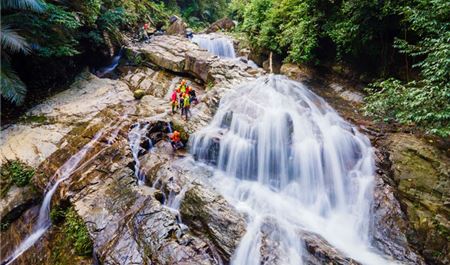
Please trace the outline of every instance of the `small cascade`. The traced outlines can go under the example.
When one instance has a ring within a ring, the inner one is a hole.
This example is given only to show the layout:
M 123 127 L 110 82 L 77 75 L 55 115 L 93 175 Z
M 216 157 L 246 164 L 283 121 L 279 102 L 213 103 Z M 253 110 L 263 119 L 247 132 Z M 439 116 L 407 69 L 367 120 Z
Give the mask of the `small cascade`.
M 277 259 L 277 264 L 303 264 L 307 254 L 301 236 L 301 230 L 318 234 L 346 255 L 365 264 L 389 264 L 392 259 L 380 255 L 372 246 L 370 232 L 372 221 L 371 213 L 374 179 L 374 159 L 370 141 L 353 126 L 345 121 L 322 99 L 310 91 L 303 85 L 281 76 L 270 75 L 240 86 L 224 96 L 210 125 L 190 138 L 190 151 L 197 160 L 217 167 L 211 181 L 234 207 L 246 214 L 249 226 L 230 262 L 237 265 L 257 265 L 262 263 L 262 254 Z M 273 242 L 274 251 L 264 253 L 266 242 Z
M 121 58 L 123 54 L 123 48 L 121 48 L 118 53 L 117 55 L 113 56 L 109 65 L 102 67 L 96 70 L 95 71 L 94 73 L 99 77 L 101 77 L 113 71 L 118 65 Z
M 167 128 L 169 133 L 173 133 L 172 126 L 171 128 L 171 123 L 169 122 L 167 122 Z
M 139 156 L 140 152 L 149 150 L 153 147 L 152 142 L 147 136 L 148 129 L 150 124 L 148 123 L 137 123 L 132 125 L 130 130 L 128 134 L 129 145 L 132 152 L 133 158 L 135 163 L 134 168 L 135 175 L 139 185 L 145 185 L 145 175 L 141 168 L 141 164 L 139 160 Z M 148 150 L 146 150 L 141 146 L 142 142 L 146 142 L 148 145 Z
M 50 186 L 44 197 L 42 204 L 39 211 L 38 220 L 33 229 L 33 233 L 26 238 L 12 254 L 12 255 L 1 263 L 6 265 L 10 264 L 37 242 L 51 226 L 50 211 L 50 207 L 52 198 L 59 185 L 70 177 L 79 166 L 80 162 L 85 158 L 87 154 L 104 134 L 106 130 L 103 129 L 98 132 L 95 135 L 87 144 L 60 167 L 50 179 L 51 180 L 56 179 L 56 182 Z
M 236 58 L 236 56 L 232 40 L 228 38 L 224 37 L 218 37 L 213 35 L 203 34 L 197 34 L 192 37 L 192 42 L 196 43 L 202 48 L 207 50 L 211 53 L 220 57 L 225 58 Z

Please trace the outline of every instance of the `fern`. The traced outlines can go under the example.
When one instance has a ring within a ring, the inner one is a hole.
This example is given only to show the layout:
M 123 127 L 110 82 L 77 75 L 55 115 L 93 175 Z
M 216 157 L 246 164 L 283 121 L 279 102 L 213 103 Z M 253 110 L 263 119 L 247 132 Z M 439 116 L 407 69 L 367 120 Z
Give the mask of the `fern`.
M 29 10 L 35 12 L 42 12 L 45 10 L 45 6 L 41 1 L 35 0 L 1 0 L 1 9 L 12 9 L 25 10 Z

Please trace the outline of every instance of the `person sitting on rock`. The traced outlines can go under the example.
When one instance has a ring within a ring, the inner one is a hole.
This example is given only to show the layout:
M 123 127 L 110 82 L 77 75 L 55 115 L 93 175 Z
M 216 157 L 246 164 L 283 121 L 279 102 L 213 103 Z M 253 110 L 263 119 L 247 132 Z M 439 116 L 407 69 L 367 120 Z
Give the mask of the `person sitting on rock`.
M 184 112 L 186 121 L 187 121 L 189 116 L 192 116 L 190 110 L 190 97 L 188 93 L 185 93 L 184 96 L 184 103 L 183 108 L 184 106 Z
M 176 112 L 176 110 L 178 106 L 178 99 L 177 92 L 174 88 L 172 95 L 171 94 L 171 98 L 172 114 L 175 114 Z
M 180 133 L 178 131 L 174 131 L 170 136 L 170 142 L 174 151 L 182 147 L 183 147 L 183 143 L 181 141 Z

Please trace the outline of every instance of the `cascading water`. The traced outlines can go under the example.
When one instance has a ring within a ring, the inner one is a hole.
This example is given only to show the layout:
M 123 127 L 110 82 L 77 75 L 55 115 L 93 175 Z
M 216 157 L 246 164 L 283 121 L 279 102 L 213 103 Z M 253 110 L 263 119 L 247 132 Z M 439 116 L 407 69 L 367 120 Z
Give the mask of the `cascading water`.
M 109 65 L 102 67 L 94 71 L 97 76 L 101 77 L 113 71 L 118 65 L 121 58 L 123 54 L 123 48 L 121 48 L 118 53 L 117 55 L 113 56 Z
M 149 148 L 152 148 L 152 141 L 146 135 L 148 131 L 149 123 L 142 124 L 140 123 L 135 123 L 131 128 L 129 132 L 128 137 L 130 148 L 132 152 L 133 158 L 135 163 L 135 167 L 134 171 L 139 185 L 145 185 L 145 175 L 140 166 L 139 154 L 143 149 L 141 146 L 142 140 L 147 141 Z
M 2 264 L 9 265 L 39 240 L 51 226 L 50 211 L 50 206 L 52 198 L 60 183 L 68 179 L 78 167 L 80 162 L 84 159 L 87 154 L 94 146 L 103 135 L 105 132 L 105 128 L 96 133 L 94 137 L 80 150 L 68 160 L 56 171 L 51 180 L 57 178 L 56 182 L 49 188 L 45 195 L 41 206 L 39 212 L 38 220 L 33 229 L 33 233 L 26 238 L 19 246 Z
M 211 53 L 220 57 L 227 58 L 236 58 L 233 42 L 229 39 L 225 37 L 217 37 L 212 35 L 204 34 L 199 34 L 192 37 L 192 42 L 196 43 L 202 48 L 207 50 Z
M 221 193 L 239 210 L 245 213 L 248 219 L 248 228 L 232 258 L 232 264 L 245 265 L 260 264 L 262 244 L 269 241 L 276 242 L 277 264 L 301 264 L 305 257 L 304 243 L 301 238 L 301 230 L 319 234 L 343 253 L 365 264 L 389 264 L 389 258 L 383 257 L 373 249 L 370 242 L 371 206 L 373 194 L 374 170 L 373 152 L 369 140 L 341 118 L 324 100 L 310 91 L 303 85 L 281 76 L 271 75 L 243 85 L 225 95 L 211 124 L 191 138 L 191 152 L 197 160 L 216 165 L 213 182 Z

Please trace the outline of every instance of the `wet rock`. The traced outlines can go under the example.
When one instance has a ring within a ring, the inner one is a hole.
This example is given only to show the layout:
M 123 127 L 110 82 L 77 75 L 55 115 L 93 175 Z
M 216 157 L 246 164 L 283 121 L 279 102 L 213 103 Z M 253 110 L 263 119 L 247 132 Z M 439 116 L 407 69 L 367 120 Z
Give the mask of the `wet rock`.
M 327 241 L 318 235 L 305 231 L 301 232 L 301 237 L 304 241 L 306 249 L 310 255 L 306 255 L 307 264 L 318 264 L 316 265 L 325 264 L 348 265 L 359 265 L 360 263 L 350 258 L 346 257 L 344 253 L 342 253 L 329 244 Z
M 41 197 L 38 191 L 32 186 L 18 187 L 14 185 L 10 188 L 8 192 L 0 201 L 0 219 L 3 224 L 7 224 L 19 217 L 23 211 L 27 209 L 31 206 L 37 204 Z
M 232 30 L 235 26 L 235 25 L 234 21 L 227 17 L 226 17 L 217 21 L 210 25 L 206 31 L 206 33 L 210 33 L 220 31 L 228 31 Z
M 410 229 L 407 218 L 401 209 L 400 204 L 394 196 L 395 190 L 389 185 L 387 185 L 381 177 L 377 175 L 374 192 L 374 203 L 373 207 L 374 221 L 374 228 L 372 232 L 373 238 L 372 244 L 378 249 L 387 254 L 394 257 L 403 262 L 403 264 L 425 264 L 424 260 L 412 249 L 407 239 L 406 235 Z
M 229 260 L 245 231 L 246 225 L 242 215 L 237 212 L 223 197 L 205 186 L 194 184 L 193 187 L 186 192 L 185 197 L 181 205 L 180 211 L 184 221 L 198 233 L 201 233 L 212 241 L 218 248 L 220 254 L 225 260 Z
M 450 161 L 448 157 L 432 146 L 426 143 L 421 139 L 413 135 L 397 133 L 391 135 L 386 142 L 386 145 L 389 149 L 394 181 L 396 182 L 399 195 L 400 202 L 405 211 L 412 228 L 407 235 L 410 242 L 421 252 L 428 262 L 436 264 L 446 264 L 450 262 L 449 255 L 450 243 L 449 238 L 450 224 L 449 220 L 450 212 L 449 204 L 450 198 Z

